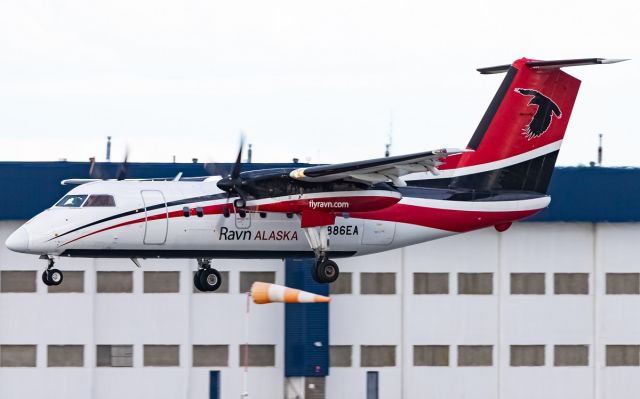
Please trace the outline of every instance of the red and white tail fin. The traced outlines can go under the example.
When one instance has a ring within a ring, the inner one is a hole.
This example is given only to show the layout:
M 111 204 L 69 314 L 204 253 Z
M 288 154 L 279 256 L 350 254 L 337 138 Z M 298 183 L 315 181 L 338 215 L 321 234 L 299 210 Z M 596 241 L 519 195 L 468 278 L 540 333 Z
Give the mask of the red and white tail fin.
M 590 59 L 550 61 L 539 61 L 522 58 L 509 65 L 478 69 L 482 74 L 506 72 L 506 76 L 473 135 L 467 147 L 471 151 L 463 154 L 456 160 L 441 166 L 442 170 L 453 169 L 451 186 L 473 188 L 479 190 L 522 190 L 546 193 L 547 188 L 581 82 L 558 68 L 569 66 L 610 63 L 622 60 Z

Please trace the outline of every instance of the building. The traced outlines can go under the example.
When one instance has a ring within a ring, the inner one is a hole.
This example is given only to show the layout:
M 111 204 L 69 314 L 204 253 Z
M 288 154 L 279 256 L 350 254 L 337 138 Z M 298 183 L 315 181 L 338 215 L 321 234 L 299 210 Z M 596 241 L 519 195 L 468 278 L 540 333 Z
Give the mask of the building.
M 216 293 L 195 293 L 191 281 L 197 263 L 191 260 L 145 260 L 141 271 L 129 260 L 61 259 L 57 264 L 65 273 L 64 285 L 47 288 L 39 279 L 46 262 L 0 247 L 0 398 L 188 398 L 239 397 L 246 379 L 249 398 L 368 398 L 377 390 L 379 398 L 635 398 L 640 388 L 640 268 L 635 251 L 640 233 L 640 168 L 557 168 L 551 187 L 552 206 L 528 222 L 519 223 L 502 233 L 487 229 L 375 255 L 341 260 L 341 277 L 331 288 L 331 305 L 252 305 L 249 314 L 249 367 L 246 376 L 243 366 L 248 286 L 255 280 L 322 289 L 309 281 L 306 260 L 266 261 L 217 260 L 215 264 L 226 274 L 224 286 Z M 0 211 L 0 242 L 29 217 L 52 203 L 66 191 L 57 182 L 67 177 L 84 177 L 87 163 L 49 163 L 0 163 L 3 202 Z M 141 177 L 203 174 L 200 164 L 133 164 L 130 172 Z

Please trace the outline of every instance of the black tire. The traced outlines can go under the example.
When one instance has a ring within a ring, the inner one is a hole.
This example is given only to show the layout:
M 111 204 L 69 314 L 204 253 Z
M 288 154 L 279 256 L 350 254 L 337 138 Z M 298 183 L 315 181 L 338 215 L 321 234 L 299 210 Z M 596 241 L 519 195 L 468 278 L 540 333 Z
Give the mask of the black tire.
M 205 269 L 200 272 L 200 277 L 199 281 L 200 285 L 203 289 L 203 291 L 210 291 L 208 292 L 216 291 L 221 286 L 222 282 L 222 277 L 220 272 L 215 269 Z
M 338 266 L 335 261 L 330 260 L 326 260 L 319 263 L 316 267 L 316 273 L 317 281 L 324 283 L 331 283 L 337 280 L 339 276 L 339 270 Z
M 42 277 L 43 282 L 48 286 L 56 286 L 61 284 L 63 280 L 63 274 L 60 270 L 56 269 L 48 269 L 43 272 Z
M 313 280 L 317 283 L 323 283 L 318 275 L 318 262 L 315 262 L 311 269 L 311 276 Z
M 200 279 L 202 272 L 202 270 L 199 270 L 194 273 L 194 275 L 193 280 L 195 288 L 198 290 L 203 292 L 206 291 L 200 284 Z
M 49 270 L 44 270 L 41 276 L 42 276 L 42 280 L 45 285 L 50 286 L 51 286 L 51 283 L 48 276 L 49 272 Z

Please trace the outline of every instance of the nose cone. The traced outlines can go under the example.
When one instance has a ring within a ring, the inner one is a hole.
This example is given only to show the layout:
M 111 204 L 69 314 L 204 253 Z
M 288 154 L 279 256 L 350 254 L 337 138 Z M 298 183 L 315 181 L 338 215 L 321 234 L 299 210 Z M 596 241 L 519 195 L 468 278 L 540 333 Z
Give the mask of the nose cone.
M 20 227 L 8 237 L 5 243 L 6 247 L 12 251 L 19 252 L 28 253 L 29 245 L 29 237 L 27 232 L 24 227 Z

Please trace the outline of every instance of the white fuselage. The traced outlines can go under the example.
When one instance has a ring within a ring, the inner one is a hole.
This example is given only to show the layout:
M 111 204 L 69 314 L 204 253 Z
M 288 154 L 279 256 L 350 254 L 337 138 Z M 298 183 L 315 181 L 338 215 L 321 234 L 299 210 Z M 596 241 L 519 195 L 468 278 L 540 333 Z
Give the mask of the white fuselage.
M 274 212 L 234 212 L 233 204 L 217 186 L 215 181 L 195 182 L 157 181 L 100 181 L 77 186 L 68 194 L 87 195 L 97 194 L 112 195 L 116 206 L 76 207 L 53 206 L 39 214 L 14 233 L 13 248 L 22 252 L 51 255 L 95 257 L 254 258 L 280 258 L 288 256 L 314 256 L 297 215 Z M 418 215 L 422 219 L 414 224 L 369 216 L 365 218 L 343 214 L 337 217 L 334 225 L 325 226 L 329 234 L 329 250 L 333 257 L 340 257 L 376 253 L 458 233 L 461 228 L 447 229 L 440 225 L 429 226 L 430 215 L 423 215 L 426 210 L 451 213 L 473 219 L 473 229 L 492 225 L 495 221 L 477 222 L 489 213 L 534 212 L 548 205 L 548 197 L 520 201 L 485 202 L 477 204 L 418 198 L 404 198 L 391 208 Z M 279 197 L 270 201 L 323 198 L 321 193 Z M 232 210 L 226 218 L 222 210 L 226 205 Z M 21 248 L 16 244 L 22 239 Z

